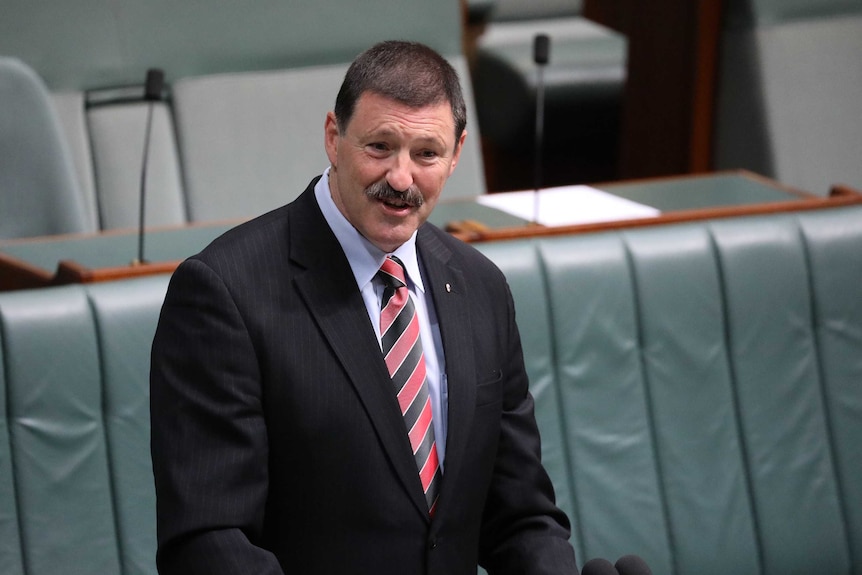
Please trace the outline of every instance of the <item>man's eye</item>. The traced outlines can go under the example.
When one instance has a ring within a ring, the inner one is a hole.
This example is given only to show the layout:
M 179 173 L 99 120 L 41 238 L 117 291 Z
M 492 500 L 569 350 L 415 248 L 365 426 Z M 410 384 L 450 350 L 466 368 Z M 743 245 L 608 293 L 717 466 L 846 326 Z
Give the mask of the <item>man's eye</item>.
M 424 159 L 434 159 L 437 157 L 437 153 L 435 151 L 431 150 L 424 150 L 420 152 L 420 156 Z
M 388 146 L 385 143 L 379 142 L 375 143 L 371 143 L 368 147 L 373 150 L 379 152 L 383 152 L 388 150 Z

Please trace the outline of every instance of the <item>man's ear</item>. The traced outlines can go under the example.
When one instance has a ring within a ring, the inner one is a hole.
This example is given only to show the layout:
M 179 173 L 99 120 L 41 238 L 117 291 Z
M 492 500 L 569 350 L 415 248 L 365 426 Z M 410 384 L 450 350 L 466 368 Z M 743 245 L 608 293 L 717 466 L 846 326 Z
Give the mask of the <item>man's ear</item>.
M 467 129 L 463 130 L 459 139 L 455 147 L 451 164 L 450 169 L 449 176 L 451 176 L 460 158 L 464 143 L 467 136 Z
M 340 136 L 337 123 L 334 112 L 330 111 L 326 116 L 324 130 L 325 142 L 325 148 L 329 161 L 333 168 L 337 168 L 337 149 Z

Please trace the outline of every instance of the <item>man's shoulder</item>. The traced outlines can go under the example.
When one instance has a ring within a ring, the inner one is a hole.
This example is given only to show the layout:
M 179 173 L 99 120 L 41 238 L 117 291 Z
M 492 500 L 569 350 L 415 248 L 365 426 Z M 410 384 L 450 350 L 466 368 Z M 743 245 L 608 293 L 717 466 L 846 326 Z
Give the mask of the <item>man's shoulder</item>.
M 288 225 L 288 215 L 290 208 L 290 204 L 288 204 L 239 224 L 228 230 L 208 244 L 196 257 L 206 259 L 239 251 L 247 253 L 250 246 L 263 247 L 269 245 L 270 238 L 276 237 L 286 232 Z
M 485 255 L 473 246 L 457 238 L 432 224 L 426 223 L 420 230 L 420 234 L 425 236 L 421 243 L 433 250 L 442 253 L 444 258 L 451 258 L 451 262 L 464 272 L 484 275 L 503 276 L 498 266 Z
M 308 190 L 289 203 L 246 221 L 230 229 L 215 239 L 195 257 L 206 260 L 219 257 L 232 256 L 254 257 L 257 253 L 286 248 L 289 239 L 290 222 L 295 216 L 290 214 L 299 214 L 299 217 L 313 207 L 309 204 L 314 202 L 313 195 L 309 195 Z M 315 179 L 309 187 L 313 187 Z

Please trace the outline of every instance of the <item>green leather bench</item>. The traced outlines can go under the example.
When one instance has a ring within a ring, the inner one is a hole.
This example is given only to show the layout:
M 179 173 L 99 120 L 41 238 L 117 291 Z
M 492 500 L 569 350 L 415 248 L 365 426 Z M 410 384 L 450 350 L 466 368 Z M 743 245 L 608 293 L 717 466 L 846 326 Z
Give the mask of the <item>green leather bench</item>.
M 505 271 L 514 294 L 543 437 L 544 457 L 557 489 L 559 502 L 573 519 L 576 554 L 582 560 L 636 553 L 644 557 L 656 574 L 862 574 L 862 208 L 855 208 L 738 218 L 481 246 Z
M 56 573 L 102 575 L 155 573 L 155 498 L 149 454 L 149 412 L 148 389 L 149 349 L 167 282 L 165 275 L 141 280 L 4 293 L 0 295 L 0 421 L 0 563 L 0 573 L 7 575 Z
M 543 457 L 556 485 L 559 503 L 573 519 L 573 543 L 581 563 L 597 555 L 613 559 L 628 552 L 643 555 L 656 574 L 862 574 L 862 206 L 793 212 L 477 245 L 504 269 L 513 290 L 543 438 Z M 2 293 L 0 301 L 0 574 L 155 574 L 154 498 L 149 457 L 147 356 L 168 277 L 160 276 L 119 282 Z

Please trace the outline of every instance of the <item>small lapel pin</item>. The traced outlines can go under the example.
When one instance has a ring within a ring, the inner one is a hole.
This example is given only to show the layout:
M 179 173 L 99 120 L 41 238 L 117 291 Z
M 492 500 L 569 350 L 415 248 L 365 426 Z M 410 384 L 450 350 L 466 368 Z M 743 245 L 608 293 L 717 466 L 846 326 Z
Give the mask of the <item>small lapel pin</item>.
M 451 284 L 447 283 L 446 282 L 445 286 L 447 293 L 451 293 Z

